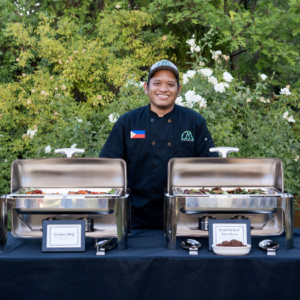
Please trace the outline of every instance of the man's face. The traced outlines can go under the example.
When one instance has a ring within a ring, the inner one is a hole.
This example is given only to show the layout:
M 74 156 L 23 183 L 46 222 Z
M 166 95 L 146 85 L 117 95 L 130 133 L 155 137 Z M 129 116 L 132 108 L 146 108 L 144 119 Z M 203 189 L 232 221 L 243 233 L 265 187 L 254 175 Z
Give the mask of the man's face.
M 147 87 L 147 83 L 144 84 L 144 88 L 145 92 L 149 97 L 151 110 L 155 111 L 156 109 L 163 110 L 170 110 L 174 105 L 176 99 L 179 94 L 181 87 L 180 85 L 178 90 L 178 85 L 176 77 L 174 73 L 168 70 L 160 70 L 155 72 L 149 83 L 149 87 Z

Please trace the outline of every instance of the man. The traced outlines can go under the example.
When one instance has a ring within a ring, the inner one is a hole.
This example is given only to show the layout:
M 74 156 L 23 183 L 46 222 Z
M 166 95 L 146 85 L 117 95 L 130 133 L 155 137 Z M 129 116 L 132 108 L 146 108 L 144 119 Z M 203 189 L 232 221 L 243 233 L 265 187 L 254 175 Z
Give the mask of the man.
M 127 164 L 127 179 L 128 186 L 131 190 L 132 218 L 132 228 L 163 228 L 163 211 L 164 189 L 167 185 L 167 166 L 170 159 L 174 157 L 198 157 L 219 156 L 215 153 L 210 153 L 209 150 L 214 144 L 206 126 L 205 119 L 193 110 L 176 105 L 175 100 L 179 95 L 181 88 L 179 84 L 179 73 L 177 67 L 167 60 L 156 62 L 149 70 L 148 82 L 144 84 L 144 89 L 150 100 L 150 104 L 126 113 L 119 118 L 109 136 L 99 156 L 111 158 L 123 158 Z

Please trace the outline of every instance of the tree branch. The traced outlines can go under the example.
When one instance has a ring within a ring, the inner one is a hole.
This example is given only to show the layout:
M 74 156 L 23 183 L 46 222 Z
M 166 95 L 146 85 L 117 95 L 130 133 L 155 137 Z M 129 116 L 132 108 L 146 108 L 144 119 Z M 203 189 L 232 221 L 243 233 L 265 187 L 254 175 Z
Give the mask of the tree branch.
M 254 0 L 252 4 L 251 10 L 251 14 L 253 14 L 255 10 L 257 2 L 257 0 Z
M 232 52 L 230 55 L 231 58 L 238 55 L 247 51 L 249 49 L 244 49 L 240 50 L 237 50 Z
M 224 0 L 224 13 L 226 16 L 227 12 L 227 0 Z

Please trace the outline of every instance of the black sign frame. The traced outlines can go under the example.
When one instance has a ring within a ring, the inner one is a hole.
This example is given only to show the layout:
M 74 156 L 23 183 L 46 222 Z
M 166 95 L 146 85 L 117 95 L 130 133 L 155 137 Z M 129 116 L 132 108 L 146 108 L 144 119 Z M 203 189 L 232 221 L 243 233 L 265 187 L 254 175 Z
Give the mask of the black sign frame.
M 42 248 L 42 252 L 85 252 L 85 220 L 43 220 L 43 227 Z M 62 225 L 62 227 L 70 226 L 75 225 L 80 225 L 81 229 L 81 233 L 78 236 L 78 243 L 80 240 L 80 247 L 47 247 L 47 227 L 50 225 Z
M 208 220 L 209 224 L 209 250 L 212 251 L 213 237 L 213 224 L 218 224 L 222 223 L 235 225 L 238 224 L 246 224 L 246 226 L 247 244 L 251 245 L 251 221 L 248 219 L 240 219 L 242 220 L 236 219 L 229 219 L 231 220 L 225 219 L 210 219 Z

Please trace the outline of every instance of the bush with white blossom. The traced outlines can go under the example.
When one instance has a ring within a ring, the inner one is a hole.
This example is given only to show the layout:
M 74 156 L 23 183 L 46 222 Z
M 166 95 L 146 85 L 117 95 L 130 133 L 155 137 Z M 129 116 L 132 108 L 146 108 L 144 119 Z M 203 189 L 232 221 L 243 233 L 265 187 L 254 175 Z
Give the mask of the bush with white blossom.
M 278 157 L 284 162 L 285 182 L 286 190 L 293 193 L 300 190 L 300 179 L 298 175 L 300 171 L 300 136 L 299 132 L 300 120 L 295 110 L 299 109 L 299 91 L 295 90 L 290 91 L 290 86 L 283 87 L 278 95 L 268 95 L 268 77 L 263 74 L 258 74 L 256 88 L 252 89 L 244 85 L 243 81 L 238 80 L 231 75 L 229 67 L 229 57 L 220 51 L 212 51 L 211 62 L 201 56 L 203 50 L 210 45 L 208 34 L 202 40 L 198 41 L 193 37 L 187 41 L 193 61 L 190 70 L 181 75 L 182 89 L 180 95 L 176 100 L 176 104 L 192 109 L 204 116 L 216 146 L 231 146 L 240 148 L 239 153 L 233 153 L 229 156 L 242 157 Z M 106 114 L 110 119 L 117 114 L 121 115 L 128 110 L 150 103 L 142 88 L 137 85 L 133 85 L 122 88 L 120 101 L 112 103 Z M 201 49 L 199 52 L 195 51 L 197 46 Z M 115 124 L 110 122 L 110 128 Z

